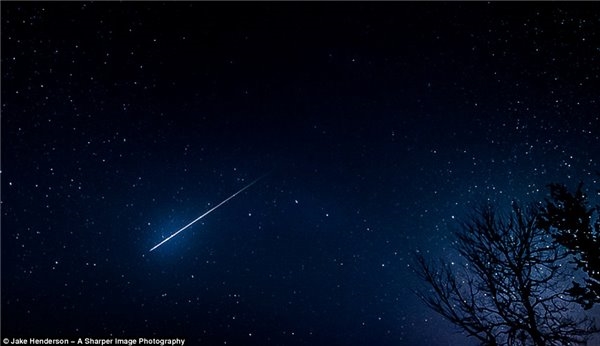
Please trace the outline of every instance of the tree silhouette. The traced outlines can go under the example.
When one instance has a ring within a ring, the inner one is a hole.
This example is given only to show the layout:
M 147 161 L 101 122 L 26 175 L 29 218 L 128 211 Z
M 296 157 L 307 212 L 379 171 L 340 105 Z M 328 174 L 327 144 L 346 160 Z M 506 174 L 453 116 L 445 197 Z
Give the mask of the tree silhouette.
M 566 248 L 576 266 L 584 271 L 587 277 L 583 279 L 583 285 L 576 281 L 572 281 L 572 287 L 566 292 L 586 309 L 590 309 L 593 305 L 600 302 L 600 219 L 599 215 L 600 207 L 589 207 L 587 199 L 582 189 L 583 185 L 581 182 L 573 194 L 563 184 L 549 184 L 551 198 L 546 200 L 546 206 L 540 214 L 538 223 L 542 228 L 551 233 L 558 243 Z
M 573 269 L 569 267 L 567 259 L 569 254 L 563 247 L 553 241 L 552 237 L 537 225 L 538 209 L 531 207 L 525 211 L 514 204 L 510 212 L 501 216 L 490 206 L 477 207 L 472 215 L 455 234 L 457 239 L 452 245 L 466 261 L 461 265 L 441 262 L 437 265 L 428 261 L 420 254 L 416 255 L 416 272 L 426 283 L 429 289 L 415 292 L 432 309 L 465 331 L 468 335 L 476 338 L 484 345 L 552 345 L 583 344 L 596 330 L 589 319 L 577 316 L 577 304 L 563 298 L 563 292 L 569 284 L 568 275 Z

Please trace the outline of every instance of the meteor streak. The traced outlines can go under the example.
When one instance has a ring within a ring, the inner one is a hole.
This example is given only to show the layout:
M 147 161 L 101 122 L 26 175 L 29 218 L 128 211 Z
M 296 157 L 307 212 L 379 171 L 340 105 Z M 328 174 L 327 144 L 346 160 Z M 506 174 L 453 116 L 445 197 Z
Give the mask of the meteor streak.
M 265 175 L 263 175 L 250 183 L 229 197 L 197 218 L 171 235 L 159 243 L 148 251 L 151 252 L 172 238 L 198 221 L 206 216 L 213 211 L 233 198 L 237 195 L 250 187 L 257 182 L 262 179 Z

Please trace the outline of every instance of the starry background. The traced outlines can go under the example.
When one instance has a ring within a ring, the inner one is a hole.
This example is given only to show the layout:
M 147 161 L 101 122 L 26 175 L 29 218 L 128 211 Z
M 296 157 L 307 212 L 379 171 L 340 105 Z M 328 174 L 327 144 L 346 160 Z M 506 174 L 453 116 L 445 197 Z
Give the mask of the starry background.
M 573 187 L 581 180 L 593 184 L 600 157 L 600 6 L 596 3 L 254 3 L 2 3 L 2 246 L 2 337 L 182 337 L 192 344 L 232 344 L 431 345 L 468 344 L 466 337 L 425 307 L 411 292 L 421 285 L 411 270 L 412 254 L 417 248 L 432 257 L 453 258 L 451 231 L 476 202 L 488 199 L 503 205 L 514 198 L 525 203 L 543 199 L 549 182 L 563 182 Z M 268 176 L 150 254 L 152 246 L 264 173 Z

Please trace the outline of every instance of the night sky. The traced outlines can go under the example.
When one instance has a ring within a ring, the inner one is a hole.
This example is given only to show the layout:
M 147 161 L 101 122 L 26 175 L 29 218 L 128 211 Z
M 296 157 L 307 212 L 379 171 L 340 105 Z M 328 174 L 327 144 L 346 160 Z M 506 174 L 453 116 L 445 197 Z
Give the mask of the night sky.
M 489 200 L 505 208 L 513 198 L 523 203 L 544 200 L 547 183 L 562 182 L 574 189 L 580 180 L 593 192 L 600 161 L 600 5 L 596 3 L 141 3 L 30 3 L 1 2 L 2 209 L 2 337 L 177 337 L 201 345 L 457 345 L 472 342 L 419 301 L 412 291 L 422 286 L 411 267 L 417 248 L 432 258 L 453 259 L 452 232 L 477 202 Z M 150 248 L 265 173 L 259 181 L 157 249 Z

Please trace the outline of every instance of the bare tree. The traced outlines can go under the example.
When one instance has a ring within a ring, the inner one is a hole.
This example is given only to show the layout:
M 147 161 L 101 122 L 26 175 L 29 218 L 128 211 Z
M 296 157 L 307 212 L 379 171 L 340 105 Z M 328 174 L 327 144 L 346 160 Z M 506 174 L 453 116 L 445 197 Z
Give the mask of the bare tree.
M 457 239 L 452 245 L 464 259 L 462 266 L 440 262 L 438 266 L 429 262 L 420 254 L 416 255 L 417 273 L 428 285 L 429 290 L 416 291 L 420 298 L 432 309 L 480 341 L 482 345 L 556 345 L 585 344 L 587 339 L 596 331 L 591 321 L 577 313 L 577 305 L 565 299 L 562 294 L 569 283 L 568 276 L 571 270 L 566 259 L 568 255 L 564 248 L 553 242 L 551 236 L 536 225 L 538 212 L 534 206 L 524 211 L 515 204 L 508 215 L 499 216 L 491 206 L 485 206 L 477 209 L 455 234 Z
M 546 200 L 546 205 L 540 214 L 538 222 L 540 226 L 553 235 L 555 241 L 566 248 L 577 267 L 585 272 L 587 277 L 582 279 L 583 283 L 572 280 L 572 287 L 566 291 L 574 299 L 586 309 L 590 309 L 595 304 L 600 304 L 600 206 L 590 207 L 583 189 L 582 182 L 573 194 L 562 184 L 549 184 L 551 198 Z

